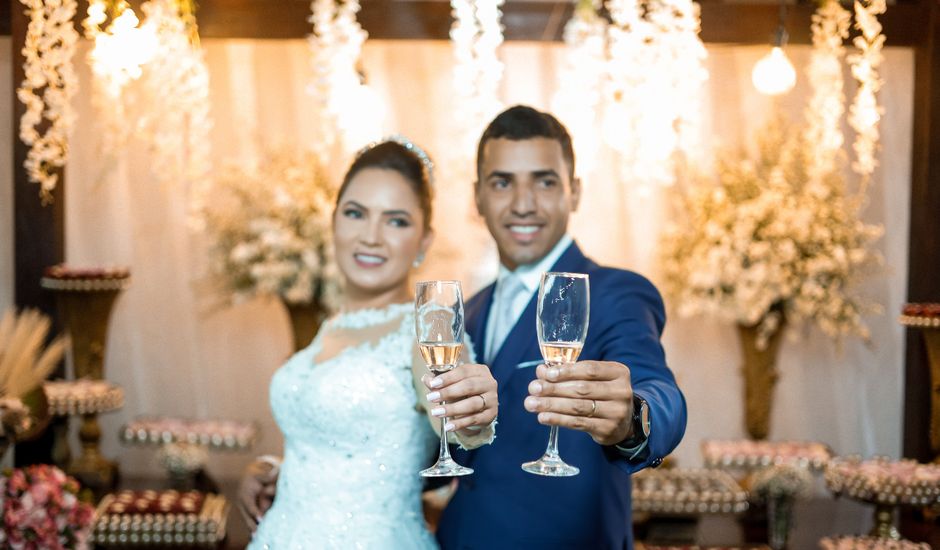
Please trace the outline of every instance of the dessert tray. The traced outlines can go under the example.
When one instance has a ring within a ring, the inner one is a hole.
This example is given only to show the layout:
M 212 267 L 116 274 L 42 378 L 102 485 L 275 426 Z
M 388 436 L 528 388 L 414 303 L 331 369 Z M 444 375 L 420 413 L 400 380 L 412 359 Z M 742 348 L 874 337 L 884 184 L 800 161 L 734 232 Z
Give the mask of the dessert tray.
M 718 514 L 735 514 L 745 512 L 748 507 L 747 494 L 729 474 L 715 469 L 687 469 L 655 470 L 647 469 L 633 476 L 632 502 L 634 511 L 655 514 L 683 515 Z
M 215 449 L 238 450 L 246 450 L 253 446 L 258 437 L 258 428 L 255 423 L 232 420 L 201 420 L 167 417 L 140 417 L 126 424 L 121 430 L 121 441 L 130 444 L 140 444 L 163 445 L 171 443 L 187 443 L 201 445 Z
M 103 380 L 80 379 L 72 381 L 48 381 L 43 384 L 43 389 L 47 399 L 50 413 L 59 416 L 63 416 L 102 413 L 120 409 L 124 402 L 124 393 L 122 388 Z
M 192 491 L 182 493 L 174 490 L 157 491 L 153 490 L 137 491 L 126 490 L 106 495 L 97 507 L 95 525 L 92 536 L 93 542 L 103 546 L 214 546 L 225 537 L 228 504 L 223 496 Z
M 702 452 L 706 466 L 714 468 L 729 468 L 750 469 L 761 468 L 778 464 L 791 464 L 808 468 L 815 471 L 821 471 L 833 455 L 827 445 L 817 442 L 795 441 L 759 441 L 743 440 L 706 440 L 702 442 Z

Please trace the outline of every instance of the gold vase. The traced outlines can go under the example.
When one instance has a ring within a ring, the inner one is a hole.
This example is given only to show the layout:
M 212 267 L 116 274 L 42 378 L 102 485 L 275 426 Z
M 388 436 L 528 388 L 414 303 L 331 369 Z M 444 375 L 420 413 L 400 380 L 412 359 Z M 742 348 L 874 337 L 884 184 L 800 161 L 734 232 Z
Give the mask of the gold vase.
M 745 424 L 748 435 L 755 440 L 766 439 L 769 433 L 774 389 L 778 376 L 776 365 L 776 360 L 785 324 L 783 321 L 767 339 L 766 345 L 762 350 L 758 345 L 758 326 L 737 325 L 743 360 L 742 373 L 744 378 L 745 408 Z
M 287 310 L 291 326 L 294 351 L 298 351 L 308 345 L 312 340 L 316 334 L 323 320 L 323 312 L 318 303 L 304 304 L 292 304 L 282 299 L 280 300 Z
M 930 407 L 930 447 L 936 463 L 940 463 L 940 327 L 924 327 L 922 331 L 926 343 L 930 373 L 931 402 Z
M 104 362 L 110 317 L 115 302 L 130 280 L 126 278 L 85 281 L 43 278 L 43 287 L 54 292 L 63 324 L 70 337 L 75 379 L 104 380 Z M 96 413 L 82 414 L 79 434 L 81 453 L 70 458 L 66 471 L 97 495 L 106 492 L 115 486 L 118 474 L 117 464 L 103 457 L 100 451 L 101 431 Z

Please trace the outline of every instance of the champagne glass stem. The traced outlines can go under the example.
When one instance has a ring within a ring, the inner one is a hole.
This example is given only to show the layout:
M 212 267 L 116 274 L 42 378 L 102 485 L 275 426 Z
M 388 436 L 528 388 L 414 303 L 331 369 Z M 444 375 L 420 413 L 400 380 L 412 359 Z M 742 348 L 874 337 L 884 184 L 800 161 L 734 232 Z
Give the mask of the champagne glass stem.
M 451 460 L 451 456 L 449 450 L 449 446 L 447 442 L 447 434 L 445 430 L 449 419 L 446 416 L 441 419 L 440 440 L 439 461 Z M 442 401 L 441 405 L 445 407 L 446 403 Z
M 547 447 L 545 452 L 545 456 L 551 458 L 559 459 L 558 444 L 558 433 L 559 431 L 558 426 L 554 425 L 550 427 L 550 435 Z

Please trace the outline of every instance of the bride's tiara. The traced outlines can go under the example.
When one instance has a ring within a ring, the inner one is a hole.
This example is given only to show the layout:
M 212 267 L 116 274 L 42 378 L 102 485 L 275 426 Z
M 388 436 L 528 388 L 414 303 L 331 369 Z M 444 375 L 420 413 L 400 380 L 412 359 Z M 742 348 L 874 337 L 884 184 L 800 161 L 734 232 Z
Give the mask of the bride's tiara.
M 420 147 L 404 136 L 399 134 L 395 134 L 386 137 L 380 140 L 372 142 L 358 151 L 356 157 L 357 159 L 370 150 L 381 144 L 390 142 L 399 144 L 417 157 L 423 166 L 428 183 L 433 186 L 434 181 L 433 176 L 433 172 L 434 164 L 429 155 Z

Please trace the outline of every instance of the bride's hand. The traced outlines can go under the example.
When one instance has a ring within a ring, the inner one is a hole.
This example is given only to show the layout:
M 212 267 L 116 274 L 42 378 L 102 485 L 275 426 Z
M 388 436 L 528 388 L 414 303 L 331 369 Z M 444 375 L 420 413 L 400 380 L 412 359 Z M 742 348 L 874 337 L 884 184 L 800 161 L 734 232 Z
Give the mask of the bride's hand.
M 431 415 L 438 417 L 447 416 L 449 423 L 445 429 L 449 431 L 458 431 L 486 426 L 496 419 L 498 411 L 498 401 L 497 384 L 488 367 L 481 364 L 465 364 L 439 376 L 426 375 L 421 379 L 430 391 L 427 395 L 427 399 L 432 405 Z M 440 404 L 446 401 L 446 405 Z

